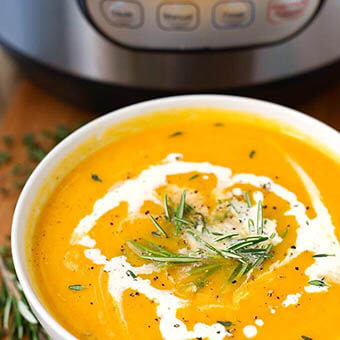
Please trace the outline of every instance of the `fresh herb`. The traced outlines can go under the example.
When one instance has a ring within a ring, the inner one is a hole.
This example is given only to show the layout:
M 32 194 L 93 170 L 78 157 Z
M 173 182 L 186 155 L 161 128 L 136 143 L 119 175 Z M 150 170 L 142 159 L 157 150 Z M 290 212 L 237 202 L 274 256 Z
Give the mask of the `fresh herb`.
M 316 279 L 318 280 L 312 280 L 308 282 L 309 284 L 310 285 L 320 287 L 328 287 L 328 284 L 323 281 L 325 280 L 321 279 L 322 280 Z
M 27 164 L 17 164 L 13 166 L 11 171 L 14 176 L 25 176 L 29 175 L 32 171 L 32 168 Z
M 196 174 L 192 176 L 188 179 L 191 181 L 199 177 L 201 175 L 198 174 Z
M 307 336 L 302 335 L 301 338 L 304 340 L 313 340 L 313 339 Z
M 79 284 L 73 284 L 75 285 L 70 285 L 67 287 L 71 290 L 76 291 L 80 291 L 84 289 L 85 289 L 87 288 Z
M 150 215 L 150 217 L 153 223 L 160 233 L 164 235 L 167 239 L 168 238 L 168 234 L 166 232 L 160 225 L 152 215 Z
M 257 219 L 257 233 L 261 235 L 262 233 L 263 235 L 263 211 L 262 202 L 260 199 L 258 202 Z
M 0 290 L 0 313 L 2 317 L 0 319 L 0 337 L 5 336 L 12 340 L 27 338 L 31 340 L 35 340 L 39 339 L 44 340 L 48 340 L 49 338 L 33 314 L 22 291 L 13 267 L 10 249 L 6 245 L 2 245 L 0 251 L 0 273 L 2 278 L 2 282 Z
M 289 228 L 287 227 L 282 236 L 283 240 L 287 235 L 289 230 Z
M 252 232 L 252 230 L 255 225 L 254 220 L 250 218 L 248 220 L 248 226 L 249 232 Z
M 175 217 L 179 219 L 182 219 L 183 217 L 185 205 L 186 194 L 186 190 L 184 190 L 181 196 L 180 202 L 179 203 L 176 209 L 175 213 Z M 178 235 L 182 226 L 182 222 L 181 221 L 177 221 L 176 224 L 176 235 Z
M 229 321 L 218 321 L 216 322 L 222 325 L 227 328 L 231 328 L 229 327 L 233 326 L 233 323 Z
M 158 233 L 154 231 L 152 231 L 151 234 L 156 237 L 161 238 L 162 237 L 161 234 Z
M 312 258 L 320 258 L 329 257 L 333 257 L 336 255 L 334 254 L 317 254 L 312 256 L 314 257 Z
M 246 201 L 248 208 L 251 208 L 252 206 L 251 200 L 248 192 L 245 192 L 245 195 L 244 193 Z
M 237 234 L 239 233 L 230 233 L 232 234 L 223 235 L 223 234 L 219 237 L 214 240 L 215 242 L 219 242 L 224 240 L 232 238 L 239 235 Z
M 235 265 L 228 279 L 228 283 L 247 273 L 254 268 L 260 266 L 265 259 L 274 257 L 271 251 L 273 247 L 272 240 L 277 235 L 273 232 L 269 237 L 263 234 L 263 229 L 264 221 L 262 213 L 262 201 L 258 202 L 257 230 L 258 234 L 247 237 L 237 238 L 239 234 L 235 232 L 227 234 L 208 230 L 206 226 L 205 217 L 186 202 L 186 190 L 183 190 L 180 200 L 175 209 L 169 202 L 168 196 L 164 194 L 163 201 L 165 218 L 174 229 L 174 236 L 177 237 L 181 234 L 186 234 L 191 236 L 195 241 L 201 245 L 198 249 L 185 255 L 176 253 L 166 249 L 150 241 L 128 241 L 127 243 L 130 249 L 138 256 L 146 260 L 154 262 L 159 265 L 173 265 L 177 264 L 186 265 L 196 264 L 194 268 L 188 272 L 190 276 L 194 276 L 192 283 L 198 288 L 204 287 L 208 282 L 208 278 L 217 271 L 225 268 L 227 273 L 230 273 L 230 269 L 234 263 Z M 157 229 L 157 232 L 152 232 L 152 236 L 163 237 L 161 236 L 169 237 L 173 235 L 167 233 L 154 217 L 150 215 L 151 220 Z M 216 238 L 207 240 L 203 235 L 205 233 L 216 236 Z M 239 213 L 233 203 L 229 203 L 227 207 L 231 207 L 238 213 Z M 248 219 L 249 228 L 255 224 L 252 219 Z M 229 240 L 226 244 L 221 241 Z
M 240 213 L 232 202 L 230 202 L 228 206 L 231 206 L 229 207 L 233 208 L 233 209 L 237 215 L 238 214 Z
M 144 259 L 149 260 L 156 262 L 163 263 L 189 263 L 200 262 L 202 258 L 191 256 L 185 256 L 168 251 L 161 247 L 149 242 L 150 247 L 142 245 L 134 241 L 128 241 L 127 243 L 130 249 L 137 255 Z
M 72 128 L 63 124 L 59 124 L 55 129 L 56 130 L 46 130 L 42 131 L 42 135 L 52 140 L 53 140 L 54 143 L 57 144 L 64 139 L 71 133 L 75 130 Z
M 9 152 L 7 151 L 0 151 L 0 165 L 3 165 L 9 162 L 11 157 Z
M 96 174 L 91 174 L 91 178 L 95 181 L 100 182 L 102 182 L 102 179 Z
M 13 137 L 10 135 L 4 135 L 2 138 L 3 141 L 6 146 L 9 147 L 13 144 Z
M 46 155 L 46 151 L 44 149 L 37 141 L 34 134 L 32 133 L 27 133 L 23 136 L 22 141 L 23 145 L 26 147 L 26 151 L 29 159 L 40 162 Z
M 256 150 L 251 150 L 250 155 L 249 153 L 249 158 L 253 159 L 256 153 Z
M 129 276 L 133 278 L 134 279 L 138 278 L 137 277 L 137 275 L 133 272 L 131 270 L 127 270 L 126 272 L 127 276 Z
M 176 132 L 175 132 L 170 135 L 169 134 L 169 138 L 171 138 L 183 135 L 183 132 L 179 131 L 178 131 Z
M 164 208 L 165 216 L 168 221 L 172 220 L 171 219 L 170 212 L 168 204 L 168 201 L 167 194 L 164 194 L 164 200 L 163 198 Z

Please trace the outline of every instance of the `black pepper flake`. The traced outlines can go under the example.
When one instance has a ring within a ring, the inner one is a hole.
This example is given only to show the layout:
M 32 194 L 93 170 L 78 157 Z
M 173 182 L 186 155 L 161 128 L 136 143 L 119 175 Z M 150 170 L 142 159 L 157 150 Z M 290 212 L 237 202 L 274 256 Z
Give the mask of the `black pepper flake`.
M 296 269 L 298 272 L 299 268 L 300 267 L 295 267 L 295 271 Z

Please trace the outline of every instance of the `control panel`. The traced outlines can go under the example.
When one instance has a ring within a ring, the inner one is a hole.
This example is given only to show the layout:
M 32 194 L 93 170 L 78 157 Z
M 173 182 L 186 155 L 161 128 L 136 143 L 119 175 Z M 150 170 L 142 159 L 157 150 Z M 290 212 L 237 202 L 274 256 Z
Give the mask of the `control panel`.
M 179 0 L 83 0 L 89 17 L 97 28 L 108 37 L 119 44 L 139 49 L 175 50 L 218 49 L 227 49 L 270 44 L 278 42 L 293 35 L 311 20 L 318 9 L 322 0 Z

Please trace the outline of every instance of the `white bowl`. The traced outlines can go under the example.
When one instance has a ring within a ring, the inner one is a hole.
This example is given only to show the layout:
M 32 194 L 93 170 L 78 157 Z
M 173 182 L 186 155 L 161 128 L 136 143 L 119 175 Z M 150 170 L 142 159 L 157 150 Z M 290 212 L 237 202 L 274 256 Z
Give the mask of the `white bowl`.
M 12 249 L 15 268 L 21 285 L 28 301 L 37 317 L 52 339 L 61 340 L 77 339 L 61 326 L 47 310 L 36 294 L 28 272 L 25 248 L 25 236 L 27 231 L 28 219 L 33 205 L 46 178 L 64 157 L 91 137 L 102 133 L 116 124 L 131 118 L 152 112 L 171 108 L 186 107 L 210 107 L 242 111 L 267 118 L 287 124 L 325 146 L 329 150 L 340 156 L 340 133 L 315 119 L 291 109 L 267 102 L 241 97 L 217 95 L 188 95 L 152 100 L 117 110 L 95 120 L 81 128 L 68 137 L 52 150 L 37 167 L 27 182 L 20 196 L 15 210 L 12 227 Z

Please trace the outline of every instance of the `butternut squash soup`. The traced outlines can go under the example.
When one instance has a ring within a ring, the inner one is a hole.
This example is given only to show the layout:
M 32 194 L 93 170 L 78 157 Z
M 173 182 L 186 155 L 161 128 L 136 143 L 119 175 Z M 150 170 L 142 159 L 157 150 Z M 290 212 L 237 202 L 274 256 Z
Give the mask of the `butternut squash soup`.
M 248 114 L 204 108 L 187 108 L 154 113 L 141 119 L 135 118 L 112 129 L 100 138 L 108 141 L 76 165 L 58 184 L 42 207 L 28 242 L 27 251 L 33 280 L 46 307 L 62 326 L 79 339 L 161 339 L 172 340 L 203 339 L 220 340 L 224 339 L 339 340 L 340 272 L 340 256 L 339 161 L 319 145 L 290 127 Z

